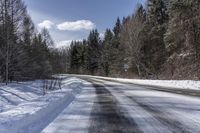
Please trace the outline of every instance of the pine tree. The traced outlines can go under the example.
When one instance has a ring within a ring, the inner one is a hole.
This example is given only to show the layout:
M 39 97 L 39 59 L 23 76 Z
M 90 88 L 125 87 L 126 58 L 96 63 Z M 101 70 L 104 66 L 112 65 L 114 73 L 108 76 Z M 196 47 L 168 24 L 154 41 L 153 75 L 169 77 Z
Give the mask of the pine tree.
M 123 70 L 124 62 L 123 64 L 124 59 L 122 55 L 124 54 L 124 50 L 122 44 L 120 42 L 121 30 L 122 26 L 121 21 L 118 17 L 117 20 L 113 29 L 114 36 L 112 42 L 112 50 L 110 51 L 112 56 L 112 69 L 113 73 L 112 71 L 113 74 L 111 75 L 116 76 L 122 75 L 121 74 Z
M 98 71 L 100 63 L 100 56 L 101 52 L 100 39 L 99 34 L 97 30 L 92 30 L 89 35 L 88 40 L 88 54 L 87 59 L 88 65 L 88 69 L 92 75 L 93 75 Z
M 111 30 L 109 29 L 107 29 L 105 33 L 104 41 L 103 42 L 102 57 L 102 67 L 105 75 L 107 76 L 110 74 L 112 67 L 114 58 L 113 60 L 113 56 L 112 52 L 113 48 L 113 34 Z
M 118 17 L 115 25 L 113 29 L 114 35 L 116 38 L 119 38 L 121 29 L 121 22 L 119 17 Z

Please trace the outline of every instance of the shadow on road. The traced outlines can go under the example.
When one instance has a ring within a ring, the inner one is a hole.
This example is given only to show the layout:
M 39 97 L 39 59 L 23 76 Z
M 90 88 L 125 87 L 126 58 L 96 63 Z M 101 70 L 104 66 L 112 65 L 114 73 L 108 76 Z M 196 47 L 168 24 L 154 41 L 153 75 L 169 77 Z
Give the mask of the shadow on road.
M 91 122 L 89 130 L 89 133 L 114 133 L 137 133 L 141 132 L 136 124 L 132 121 L 124 116 L 124 115 L 120 110 L 118 106 L 118 104 L 119 104 L 114 96 L 103 86 L 99 84 L 95 84 L 94 82 L 93 86 L 95 87 L 97 97 L 94 103 L 93 108 L 91 114 Z

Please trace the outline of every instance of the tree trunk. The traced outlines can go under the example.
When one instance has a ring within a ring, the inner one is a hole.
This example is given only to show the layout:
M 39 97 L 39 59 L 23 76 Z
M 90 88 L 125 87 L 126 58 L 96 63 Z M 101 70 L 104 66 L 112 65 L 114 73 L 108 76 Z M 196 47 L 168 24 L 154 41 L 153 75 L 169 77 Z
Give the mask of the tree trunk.
M 137 65 L 137 69 L 139 77 L 141 77 L 141 72 L 140 67 L 137 63 L 136 67 Z
M 8 71 L 9 67 L 9 65 L 8 67 L 9 63 L 8 60 L 9 62 L 9 57 L 8 53 L 9 55 L 8 46 L 8 42 L 7 44 L 6 57 L 6 86 L 8 83 L 9 69 Z

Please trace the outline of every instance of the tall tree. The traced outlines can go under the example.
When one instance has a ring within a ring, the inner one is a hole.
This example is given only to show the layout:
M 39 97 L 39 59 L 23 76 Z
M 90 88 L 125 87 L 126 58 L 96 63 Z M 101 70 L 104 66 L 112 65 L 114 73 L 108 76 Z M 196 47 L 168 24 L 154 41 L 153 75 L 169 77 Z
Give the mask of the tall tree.
M 118 17 L 117 20 L 114 26 L 113 30 L 114 36 L 112 42 L 112 50 L 110 51 L 113 57 L 112 64 L 113 62 L 112 67 L 113 72 L 111 73 L 116 73 L 112 76 L 117 76 L 121 75 L 121 73 L 123 70 L 124 61 L 124 57 L 123 55 L 125 51 L 124 50 L 122 45 L 120 41 L 121 31 L 122 26 L 121 21 Z
M 5 75 L 6 85 L 8 82 L 9 78 L 14 78 L 12 77 L 17 75 L 15 74 L 20 72 L 16 68 L 16 66 L 20 67 L 19 60 L 19 56 L 21 56 L 21 47 L 19 44 L 20 40 L 19 39 L 21 27 L 21 25 L 23 21 L 23 17 L 25 16 L 25 11 L 26 13 L 25 7 L 22 1 L 20 0 L 1 0 L 0 3 L 0 9 L 1 17 L 2 19 L 0 20 L 2 25 L 1 37 L 4 41 L 4 44 L 3 42 L 1 52 L 4 56 L 3 59 L 5 71 Z
M 6 82 L 14 80 L 22 80 L 27 79 L 43 78 L 47 77 L 53 73 L 52 66 L 55 66 L 55 61 L 54 60 L 56 56 L 58 57 L 65 56 L 65 54 L 59 52 L 61 51 L 57 51 L 53 49 L 54 43 L 48 31 L 45 29 L 40 33 L 36 33 L 34 25 L 30 17 L 27 13 L 26 8 L 22 0 L 0 0 L 0 80 L 4 80 Z M 59 59 L 63 62 L 64 60 Z
M 144 64 L 143 65 L 142 57 L 143 53 L 142 49 L 143 45 L 142 45 L 140 36 L 142 31 L 144 27 L 145 20 L 146 14 L 144 9 L 142 5 L 139 5 L 137 9 L 132 17 L 124 22 L 121 32 L 121 43 L 125 45 L 124 46 L 126 50 L 125 58 L 127 59 L 127 63 L 131 66 L 132 69 L 136 69 L 139 76 L 142 77 L 144 72 L 146 71 L 146 68 Z
M 166 54 L 165 45 L 163 40 L 165 32 L 166 32 L 167 24 L 168 20 L 167 7 L 163 1 L 164 0 L 148 0 L 147 3 L 148 3 L 147 8 L 147 20 L 143 29 L 142 42 L 143 40 L 144 48 L 144 56 L 146 67 L 148 67 L 150 73 L 157 77 L 159 71 L 161 67 L 164 63 L 166 59 Z
M 83 40 L 83 42 L 79 41 L 74 41 L 71 43 L 70 54 L 70 68 L 71 68 L 70 70 L 75 73 L 83 73 L 84 71 L 85 70 L 86 70 L 85 66 L 86 56 L 85 54 L 86 50 L 86 46 L 84 42 Z
M 42 78 L 46 78 L 50 76 L 52 73 L 52 69 L 49 59 L 49 50 L 45 40 L 43 36 L 41 35 L 43 34 L 38 34 L 37 36 L 36 34 L 33 40 L 32 49 L 32 53 L 31 57 L 34 64 L 34 72 L 29 74 L 33 75 L 33 77 L 38 79 Z
M 93 75 L 98 71 L 100 63 L 100 54 L 101 54 L 100 50 L 101 48 L 100 43 L 100 39 L 98 31 L 95 29 L 96 30 L 92 30 L 89 35 L 88 38 L 88 56 L 87 58 L 88 62 L 87 60 L 88 64 L 88 69 L 91 73 Z
M 109 76 L 110 73 L 112 68 L 111 67 L 113 64 L 113 60 L 114 60 L 112 52 L 113 48 L 114 50 L 113 45 L 113 34 L 111 30 L 109 29 L 107 29 L 105 33 L 104 41 L 103 42 L 102 57 L 102 65 L 104 73 L 107 76 Z

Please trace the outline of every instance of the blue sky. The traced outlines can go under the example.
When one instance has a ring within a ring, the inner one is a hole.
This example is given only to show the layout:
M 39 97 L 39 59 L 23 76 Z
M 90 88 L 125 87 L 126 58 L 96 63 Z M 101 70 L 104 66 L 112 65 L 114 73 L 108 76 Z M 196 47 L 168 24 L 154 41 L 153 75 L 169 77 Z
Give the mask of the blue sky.
M 49 30 L 52 37 L 58 46 L 70 44 L 68 43 L 72 40 L 81 40 L 87 37 L 90 30 L 94 28 L 98 29 L 99 33 L 103 34 L 106 28 L 112 28 L 118 16 L 121 18 L 128 15 L 132 14 L 134 10 L 138 3 L 144 3 L 145 0 L 24 0 L 27 7 L 29 13 L 38 29 L 45 27 Z

